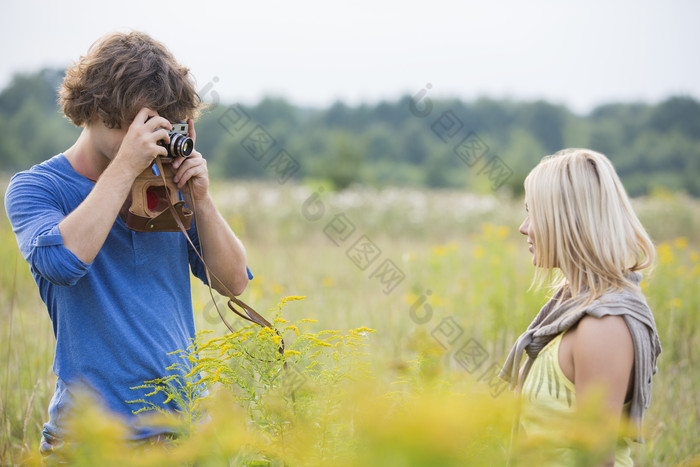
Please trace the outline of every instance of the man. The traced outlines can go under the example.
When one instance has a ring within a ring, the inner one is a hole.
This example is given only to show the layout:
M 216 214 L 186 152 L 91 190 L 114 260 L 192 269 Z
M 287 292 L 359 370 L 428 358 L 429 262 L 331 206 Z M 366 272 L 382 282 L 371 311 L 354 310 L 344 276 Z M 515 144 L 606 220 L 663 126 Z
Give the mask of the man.
M 172 123 L 187 120 L 190 138 L 195 138 L 193 119 L 197 117 L 202 104 L 193 87 L 188 68 L 179 65 L 164 46 L 143 33 L 113 33 L 98 40 L 81 60 L 68 69 L 60 91 L 60 103 L 67 118 L 84 129 L 75 144 L 64 152 L 13 177 L 6 193 L 6 208 L 21 251 L 29 266 L 52 320 L 56 342 L 54 365 L 57 382 L 42 440 L 42 454 L 49 454 L 66 436 L 66 422 L 79 392 L 86 390 L 131 427 L 134 439 L 151 439 L 161 437 L 163 430 L 145 425 L 131 412 L 139 408 L 125 402 L 143 397 L 143 392 L 129 389 L 146 381 L 167 374 L 166 367 L 182 360 L 167 353 L 186 348 L 195 333 L 190 291 L 190 270 L 203 281 L 207 281 L 203 265 L 181 232 L 137 232 L 129 229 L 125 222 L 133 182 L 157 157 L 168 154 L 162 142 L 168 143 Z M 217 279 L 212 286 L 240 295 L 249 281 L 245 249 L 215 207 L 209 192 L 209 178 L 205 159 L 195 149 L 189 158 L 177 157 L 172 163 L 173 178 L 188 207 L 196 206 L 196 219 L 188 233 L 196 247 L 204 246 L 204 259 Z

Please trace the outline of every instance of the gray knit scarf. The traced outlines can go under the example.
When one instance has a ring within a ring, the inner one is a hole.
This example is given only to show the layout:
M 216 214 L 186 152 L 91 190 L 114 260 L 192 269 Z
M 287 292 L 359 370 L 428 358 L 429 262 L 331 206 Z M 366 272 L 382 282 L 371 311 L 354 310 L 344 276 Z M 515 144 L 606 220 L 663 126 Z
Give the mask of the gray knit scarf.
M 587 306 L 572 313 L 579 301 L 567 300 L 559 302 L 563 291 L 559 290 L 543 307 L 525 332 L 516 341 L 499 375 L 504 380 L 510 382 L 511 389 L 520 388 L 539 352 L 555 337 L 575 325 L 586 315 L 598 318 L 608 315 L 622 316 L 630 331 L 634 348 L 634 371 L 633 392 L 629 416 L 637 431 L 636 440 L 643 443 L 642 428 L 644 413 L 649 406 L 652 386 L 652 377 L 657 371 L 656 363 L 661 347 L 653 315 L 641 291 L 627 288 L 621 292 L 605 294 Z M 528 358 L 523 368 L 520 381 L 518 376 L 523 351 L 527 352 Z M 641 274 L 634 272 L 627 277 L 638 285 L 641 279 Z

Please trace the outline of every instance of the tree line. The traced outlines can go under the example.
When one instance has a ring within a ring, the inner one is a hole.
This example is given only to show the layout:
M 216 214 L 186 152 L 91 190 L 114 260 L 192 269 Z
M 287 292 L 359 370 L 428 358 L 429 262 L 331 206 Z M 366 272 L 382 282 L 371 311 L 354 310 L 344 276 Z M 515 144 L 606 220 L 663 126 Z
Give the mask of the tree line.
M 266 97 L 253 106 L 212 101 L 197 123 L 197 148 L 207 158 L 213 178 L 253 178 L 278 180 L 325 180 L 339 190 L 355 183 L 379 186 L 392 185 L 461 189 L 478 191 L 497 189 L 520 194 L 525 175 L 544 156 L 566 147 L 587 147 L 606 154 L 614 163 L 630 195 L 644 195 L 659 187 L 700 196 L 700 103 L 691 97 L 675 96 L 658 103 L 612 103 L 599 106 L 586 115 L 577 115 L 564 106 L 543 101 L 521 102 L 483 98 L 468 102 L 457 99 L 434 100 L 419 94 L 388 101 L 350 106 L 340 101 L 323 108 L 304 108 L 277 97 Z M 44 69 L 35 73 L 17 75 L 0 94 L 0 127 L 4 130 L 0 147 L 0 172 L 12 173 L 42 161 L 70 147 L 80 132 L 62 115 L 56 103 L 57 89 L 64 77 L 61 69 Z

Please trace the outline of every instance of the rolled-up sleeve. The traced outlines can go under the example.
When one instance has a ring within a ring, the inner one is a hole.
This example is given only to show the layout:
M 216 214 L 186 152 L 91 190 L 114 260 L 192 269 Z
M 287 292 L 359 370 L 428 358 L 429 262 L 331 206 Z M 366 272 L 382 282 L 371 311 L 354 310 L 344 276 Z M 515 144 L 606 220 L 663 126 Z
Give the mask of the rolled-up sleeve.
M 33 247 L 27 260 L 34 271 L 54 284 L 65 286 L 70 286 L 76 283 L 88 270 L 90 265 L 82 261 L 64 246 L 62 237 L 57 224 L 48 233 L 35 237 L 33 241 Z
M 24 258 L 28 262 L 33 273 L 57 285 L 70 286 L 76 283 L 89 270 L 90 264 L 83 262 L 63 245 L 63 241 L 58 225 L 67 214 L 61 204 L 57 193 L 52 192 L 52 185 L 38 176 L 28 173 L 21 173 L 12 178 L 5 197 L 5 209 L 17 239 L 17 243 Z

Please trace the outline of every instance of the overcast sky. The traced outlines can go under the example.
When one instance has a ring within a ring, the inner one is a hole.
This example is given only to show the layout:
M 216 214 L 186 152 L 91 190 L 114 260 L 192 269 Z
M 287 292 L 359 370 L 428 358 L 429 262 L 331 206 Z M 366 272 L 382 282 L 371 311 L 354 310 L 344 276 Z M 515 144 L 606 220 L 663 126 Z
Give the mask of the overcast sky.
M 127 0 L 105 2 L 77 0 L 46 2 L 35 0 L 3 1 L 3 26 L 0 30 L 0 89 L 6 86 L 15 72 L 34 72 L 44 66 L 65 66 L 78 59 L 99 36 L 110 31 L 143 30 L 166 44 L 180 62 L 191 68 L 201 90 L 209 82 L 223 102 L 253 103 L 265 95 L 283 96 L 295 104 L 322 106 L 339 99 L 351 104 L 396 98 L 405 93 L 414 94 L 430 82 L 432 97 L 454 96 L 469 100 L 482 96 L 523 100 L 543 99 L 568 105 L 573 111 L 586 112 L 600 103 L 642 101 L 653 103 L 672 95 L 689 95 L 700 99 L 700 1 L 648 1 L 462 1 L 302 0 L 273 2 L 260 0 L 218 2 L 209 0 L 155 2 Z

